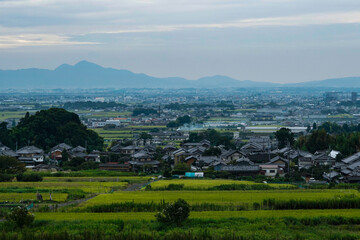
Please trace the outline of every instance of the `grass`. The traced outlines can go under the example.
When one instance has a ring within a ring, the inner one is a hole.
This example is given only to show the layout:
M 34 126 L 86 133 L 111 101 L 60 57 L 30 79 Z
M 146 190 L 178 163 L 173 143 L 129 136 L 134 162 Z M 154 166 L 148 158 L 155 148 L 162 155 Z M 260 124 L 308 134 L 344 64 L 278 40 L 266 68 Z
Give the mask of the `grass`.
M 146 176 L 121 176 L 119 177 L 45 177 L 43 178 L 43 182 L 125 182 L 123 181 L 132 182 L 144 182 L 146 181 L 150 178 Z
M 263 183 L 257 183 L 250 181 L 246 181 L 226 180 L 222 180 L 216 179 L 212 180 L 198 179 L 175 179 L 173 180 L 164 180 L 158 181 L 151 183 L 151 187 L 156 190 L 156 189 L 160 189 L 165 188 L 170 184 L 184 184 L 184 189 L 192 190 L 195 189 L 201 190 L 205 190 L 209 188 L 225 184 L 237 184 L 254 185 L 258 185 Z M 275 188 L 287 188 L 294 187 L 294 185 L 286 184 L 266 184 L 268 185 Z
M 36 200 L 36 193 L 0 193 L 0 202 L 4 202 L 8 201 L 9 202 L 17 202 L 25 200 Z M 68 196 L 68 194 L 64 193 L 52 193 L 52 197 L 53 201 L 62 202 L 66 201 Z M 50 200 L 49 195 L 49 194 L 42 193 L 43 200 Z
M 25 188 L 53 190 L 71 190 L 78 189 L 83 191 L 87 193 L 105 193 L 110 191 L 114 188 L 117 189 L 121 189 L 126 187 L 128 183 L 126 182 L 0 182 L 0 189 L 13 188 Z
M 190 219 L 214 219 L 241 218 L 257 219 L 264 218 L 276 218 L 291 217 L 298 218 L 313 217 L 330 216 L 353 217 L 360 217 L 360 209 L 338 209 L 336 210 L 289 210 L 275 211 L 269 210 L 247 211 L 219 211 L 215 212 L 211 211 L 207 212 L 190 212 Z M 151 212 L 123 213 L 64 213 L 60 212 L 50 213 L 40 213 L 34 213 L 37 220 L 71 221 L 92 220 L 112 220 L 119 219 L 127 221 L 128 220 L 155 220 L 155 213 Z
M 148 203 L 150 202 L 159 203 L 164 200 L 167 202 L 172 202 L 179 198 L 182 198 L 192 204 L 210 203 L 219 204 L 251 204 L 255 202 L 259 203 L 266 199 L 272 198 L 278 200 L 299 199 L 310 200 L 334 198 L 336 196 L 341 196 L 351 194 L 359 195 L 358 191 L 354 190 L 269 190 L 265 191 L 160 191 L 162 192 L 154 191 L 120 192 L 116 192 L 112 194 L 102 194 L 80 205 L 82 207 L 93 206 L 99 204 L 107 204 L 123 202 Z

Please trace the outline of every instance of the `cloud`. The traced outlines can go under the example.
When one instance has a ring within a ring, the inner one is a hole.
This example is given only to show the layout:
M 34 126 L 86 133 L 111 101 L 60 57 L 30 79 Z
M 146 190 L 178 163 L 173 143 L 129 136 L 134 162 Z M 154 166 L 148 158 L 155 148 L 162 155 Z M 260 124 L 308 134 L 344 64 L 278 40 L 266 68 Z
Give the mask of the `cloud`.
M 22 34 L 20 35 L 6 35 L 0 36 L 0 48 L 11 48 L 29 46 L 45 46 L 72 45 L 80 45 L 97 44 L 99 43 L 93 42 L 92 42 L 71 41 L 71 38 L 68 36 L 62 36 L 50 34 Z
M 295 26 L 318 25 L 343 24 L 360 24 L 360 11 L 355 11 L 353 12 L 341 12 L 329 13 L 311 14 L 291 16 L 280 17 L 264 18 L 252 18 L 220 23 L 192 24 L 159 25 L 155 25 L 143 26 L 132 28 L 127 28 L 116 30 L 105 31 L 95 32 L 90 33 L 104 33 L 108 34 L 131 33 L 160 32 L 165 32 L 182 30 L 187 29 L 211 29 L 234 28 L 264 27 L 267 26 Z

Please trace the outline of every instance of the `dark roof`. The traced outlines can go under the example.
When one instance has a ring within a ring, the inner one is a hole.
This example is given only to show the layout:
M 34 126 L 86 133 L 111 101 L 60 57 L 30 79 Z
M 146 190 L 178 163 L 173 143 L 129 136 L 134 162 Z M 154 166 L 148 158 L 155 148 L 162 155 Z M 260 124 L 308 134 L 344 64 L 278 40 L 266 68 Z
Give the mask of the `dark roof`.
M 5 149 L 7 150 L 0 151 L 0 155 L 4 156 L 13 157 L 18 157 L 18 154 L 14 151 L 10 149 Z
M 61 143 L 57 145 L 52 148 L 51 147 L 51 152 L 56 151 L 54 150 L 59 150 L 61 151 L 66 150 L 70 150 L 72 147 L 67 144 L 63 143 Z
M 356 161 L 360 160 L 360 152 L 357 152 L 359 153 L 353 154 L 353 155 L 346 158 L 341 161 L 346 164 L 350 164 L 354 162 L 355 161 Z
M 160 164 L 160 162 L 155 160 L 156 161 L 129 161 L 129 164 L 134 165 L 141 165 L 139 166 L 146 165 L 156 165 Z
M 38 148 L 34 146 L 27 146 L 22 148 L 15 152 L 18 154 L 43 154 L 44 152 L 43 150 Z
M 76 147 L 71 149 L 71 152 L 85 152 L 86 150 L 87 149 L 83 147 L 79 145 L 79 146 Z
M 222 166 L 221 169 L 222 171 L 237 172 L 256 172 L 260 170 L 259 166 L 257 165 L 244 166 L 232 165 L 228 165 L 226 166 Z
M 280 156 L 276 156 L 270 160 L 269 163 L 273 163 L 280 160 L 280 161 L 284 161 L 286 163 L 290 162 L 289 161 L 289 160 L 284 158 Z
M 230 150 L 226 152 L 221 155 L 222 158 L 227 158 L 235 153 L 239 153 L 240 155 L 244 156 L 245 154 L 238 150 Z

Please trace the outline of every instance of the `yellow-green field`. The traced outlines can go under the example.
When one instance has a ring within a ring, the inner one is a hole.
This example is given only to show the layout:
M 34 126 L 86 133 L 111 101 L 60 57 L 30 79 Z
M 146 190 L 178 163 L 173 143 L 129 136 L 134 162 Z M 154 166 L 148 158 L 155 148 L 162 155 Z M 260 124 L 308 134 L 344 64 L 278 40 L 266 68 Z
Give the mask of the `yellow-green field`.
M 339 209 L 334 210 L 287 210 L 275 211 L 269 210 L 247 211 L 218 211 L 190 212 L 190 218 L 197 219 L 214 219 L 237 218 L 242 217 L 251 219 L 262 218 L 279 218 L 286 217 L 305 218 L 310 217 L 331 216 L 354 217 L 360 217 L 360 209 Z M 112 220 L 116 219 L 129 220 L 155 220 L 155 213 L 151 212 L 109 213 L 51 213 L 34 213 L 37 220 L 71 221 L 92 220 Z
M 117 177 L 45 177 L 43 178 L 43 182 L 120 182 L 124 181 L 137 182 L 145 182 L 151 177 L 147 176 L 121 176 Z
M 31 113 L 35 113 L 35 111 L 3 111 L 5 112 L 0 112 L 0 121 L 3 121 L 9 119 L 19 119 L 24 117 L 26 113 L 27 112 Z
M 184 188 L 187 189 L 205 189 L 226 184 L 253 185 L 263 185 L 263 183 L 257 183 L 250 181 L 240 181 L 236 180 L 216 179 L 212 180 L 206 179 L 174 179 L 172 180 L 162 180 L 151 183 L 152 190 L 153 189 L 161 189 L 165 188 L 170 184 L 184 184 Z M 295 187 L 294 185 L 286 184 L 266 184 L 268 185 L 275 188 L 288 188 Z
M 167 202 L 171 202 L 181 198 L 187 201 L 191 204 L 211 203 L 222 204 L 248 204 L 256 202 L 261 202 L 265 199 L 273 198 L 278 200 L 297 199 L 311 200 L 320 199 L 327 199 L 350 194 L 359 195 L 358 191 L 354 190 L 302 190 L 299 189 L 295 190 L 279 190 L 253 191 L 147 191 L 125 192 L 118 191 L 112 194 L 102 194 L 80 205 L 83 207 L 92 206 L 100 204 L 107 204 L 123 202 L 148 203 L 150 202 L 159 203 L 164 200 Z
M 41 189 L 56 190 L 79 189 L 83 191 L 89 193 L 105 193 L 111 191 L 114 187 L 115 189 L 124 188 L 127 186 L 127 182 L 0 182 L 0 188 L 26 188 Z
M 24 200 L 36 200 L 36 193 L 0 193 L 0 202 L 7 202 L 5 201 L 12 202 L 18 202 Z M 52 193 L 52 200 L 55 201 L 59 202 L 63 202 L 67 200 L 68 194 L 66 193 Z M 43 200 L 50 200 L 50 198 L 49 193 L 41 193 Z

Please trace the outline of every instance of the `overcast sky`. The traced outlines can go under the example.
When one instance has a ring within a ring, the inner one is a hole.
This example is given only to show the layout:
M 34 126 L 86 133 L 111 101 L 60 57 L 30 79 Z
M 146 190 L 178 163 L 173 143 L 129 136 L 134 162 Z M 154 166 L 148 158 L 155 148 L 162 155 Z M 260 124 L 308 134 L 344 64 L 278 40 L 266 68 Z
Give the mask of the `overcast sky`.
M 214 75 L 225 75 L 241 80 L 281 82 L 297 82 L 349 76 L 360 76 L 360 0 L 354 0 L 121 0 L 94 0 L 90 1 L 72 0 L 0 0 L 0 69 L 13 69 L 35 67 L 52 69 L 63 63 L 74 64 L 81 60 L 86 60 L 108 67 L 124 69 L 159 77 L 177 76 L 192 79 Z

